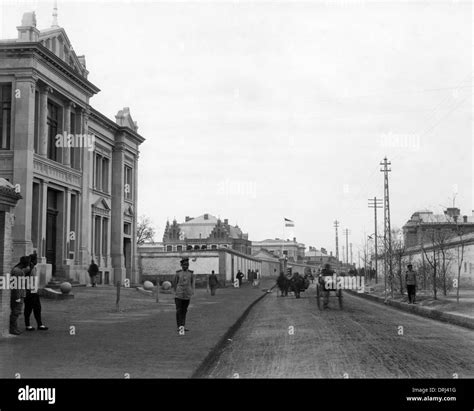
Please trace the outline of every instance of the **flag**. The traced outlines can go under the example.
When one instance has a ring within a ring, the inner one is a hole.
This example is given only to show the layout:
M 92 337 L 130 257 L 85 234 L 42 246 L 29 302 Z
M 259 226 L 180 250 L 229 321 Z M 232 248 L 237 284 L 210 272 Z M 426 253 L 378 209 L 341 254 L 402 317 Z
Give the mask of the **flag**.
M 292 220 L 285 218 L 284 219 L 285 223 L 285 227 L 294 227 L 294 222 Z

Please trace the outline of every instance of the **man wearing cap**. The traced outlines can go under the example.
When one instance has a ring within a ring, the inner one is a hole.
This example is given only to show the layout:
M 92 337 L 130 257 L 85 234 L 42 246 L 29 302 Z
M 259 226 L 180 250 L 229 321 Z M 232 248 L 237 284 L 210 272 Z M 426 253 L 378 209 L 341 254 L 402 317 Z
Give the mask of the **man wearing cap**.
M 406 273 L 405 277 L 408 296 L 408 303 L 410 304 L 414 304 L 415 302 L 416 290 L 416 273 L 413 269 L 412 263 L 407 265 L 408 271 L 407 270 Z
M 187 310 L 192 296 L 194 294 L 195 286 L 195 279 L 193 271 L 189 270 L 189 259 L 186 257 L 180 261 L 182 269 L 177 271 L 173 282 L 173 286 L 175 293 L 176 317 L 177 322 L 178 334 L 183 335 L 185 331 L 189 331 L 185 326 Z

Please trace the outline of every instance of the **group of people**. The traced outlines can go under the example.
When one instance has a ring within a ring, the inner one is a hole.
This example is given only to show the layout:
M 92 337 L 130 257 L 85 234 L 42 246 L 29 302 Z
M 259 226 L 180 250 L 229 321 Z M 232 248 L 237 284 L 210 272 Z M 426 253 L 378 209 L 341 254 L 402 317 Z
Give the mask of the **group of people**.
M 247 274 L 247 279 L 248 283 L 252 284 L 254 287 L 258 285 L 259 277 L 259 273 L 258 269 L 256 270 L 252 270 L 248 269 Z M 240 269 L 239 269 L 236 275 L 236 277 L 238 281 L 239 287 L 241 287 L 243 282 L 244 276 Z
M 288 295 L 289 292 L 293 291 L 296 298 L 300 298 L 300 293 L 305 290 L 309 287 L 310 277 L 307 273 L 302 277 L 297 271 L 290 276 L 286 276 L 284 272 L 280 272 L 280 274 L 277 280 L 277 285 L 280 291 L 280 295 L 284 297 Z
M 31 326 L 30 321 L 31 313 L 33 313 L 36 321 L 38 330 L 47 330 L 48 328 L 43 324 L 41 314 L 41 303 L 37 288 L 23 288 L 18 286 L 12 289 L 10 295 L 10 309 L 11 309 L 9 325 L 9 332 L 13 335 L 19 335 L 22 333 L 18 326 L 18 320 L 23 311 L 26 330 L 32 332 L 35 328 Z M 19 263 L 15 265 L 11 271 L 11 276 L 17 278 L 17 284 L 21 284 L 18 280 L 20 277 L 29 276 L 33 279 L 37 276 L 36 268 L 37 262 L 37 254 L 35 253 L 30 255 L 21 257 Z M 38 282 L 29 281 L 22 284 L 38 284 Z

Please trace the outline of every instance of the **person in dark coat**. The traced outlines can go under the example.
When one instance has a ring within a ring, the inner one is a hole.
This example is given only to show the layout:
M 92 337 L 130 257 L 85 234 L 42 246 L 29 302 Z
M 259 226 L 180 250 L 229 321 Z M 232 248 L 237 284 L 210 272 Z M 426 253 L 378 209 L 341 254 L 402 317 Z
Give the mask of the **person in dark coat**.
M 244 277 L 244 274 L 239 270 L 236 276 L 236 279 L 237 277 L 239 283 L 239 287 L 243 286 L 242 285 L 242 281 Z
M 91 281 L 92 287 L 96 287 L 96 278 L 99 271 L 99 267 L 95 264 L 94 260 L 92 260 L 88 270 L 89 275 L 91 279 Z
M 212 271 L 211 274 L 208 279 L 208 285 L 211 292 L 211 296 L 214 296 L 215 294 L 216 288 L 220 285 L 217 277 L 214 271 Z
M 24 301 L 25 305 L 24 310 L 24 314 L 25 326 L 27 331 L 33 331 L 34 329 L 30 324 L 30 318 L 32 311 L 36 321 L 38 330 L 49 330 L 43 323 L 41 313 L 42 309 L 39 295 L 37 289 L 26 289 L 26 296 Z M 37 256 L 36 252 L 29 256 L 30 260 L 30 272 L 28 275 L 32 278 L 36 277 L 36 281 L 38 277 L 36 265 L 37 265 Z
M 19 335 L 22 333 L 18 328 L 18 324 L 17 322 L 19 317 L 22 313 L 24 301 L 26 294 L 26 290 L 18 286 L 10 290 L 10 308 L 11 310 L 9 322 L 9 333 L 15 335 Z M 16 277 L 17 285 L 19 284 L 20 278 L 30 273 L 30 260 L 29 256 L 22 256 L 19 263 L 12 269 L 10 273 L 11 277 Z
M 327 263 L 321 271 L 320 277 L 319 278 L 319 282 L 322 287 L 323 299 L 323 308 L 328 308 L 329 302 L 329 298 L 330 288 L 327 287 L 325 278 L 327 277 L 331 277 L 332 278 L 335 272 L 331 268 L 330 264 Z
M 289 283 L 287 278 L 284 272 L 280 272 L 280 274 L 278 278 L 277 279 L 277 285 L 280 290 L 281 297 L 282 296 L 287 296 L 288 294 Z

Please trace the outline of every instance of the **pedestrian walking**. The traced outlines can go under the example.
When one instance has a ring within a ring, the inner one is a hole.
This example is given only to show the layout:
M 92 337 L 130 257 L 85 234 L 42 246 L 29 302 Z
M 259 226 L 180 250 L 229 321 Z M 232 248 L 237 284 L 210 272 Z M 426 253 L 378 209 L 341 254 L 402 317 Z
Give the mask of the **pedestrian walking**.
M 238 272 L 236 276 L 236 279 L 237 277 L 239 283 L 239 287 L 243 286 L 242 285 L 242 281 L 244 277 L 244 275 L 239 269 Z
M 220 284 L 216 275 L 214 271 L 212 271 L 211 274 L 208 279 L 208 286 L 210 290 L 211 294 L 211 296 L 214 296 L 216 291 L 216 289 Z
M 195 287 L 195 278 L 193 271 L 189 270 L 189 258 L 185 257 L 180 262 L 182 269 L 177 271 L 173 282 L 173 286 L 175 293 L 176 317 L 178 334 L 181 335 L 190 330 L 185 327 L 187 312 L 191 297 L 194 295 Z
M 413 269 L 412 263 L 407 265 L 408 270 L 406 272 L 405 277 L 408 296 L 408 303 L 411 304 L 415 304 L 416 292 L 416 284 L 417 286 L 416 277 L 416 273 Z
M 27 331 L 32 331 L 35 329 L 30 324 L 30 318 L 32 311 L 36 322 L 38 330 L 49 330 L 43 323 L 41 313 L 42 309 L 40 299 L 37 288 L 31 289 L 31 288 L 26 290 L 26 295 L 24 301 L 25 306 L 24 309 L 24 314 L 25 326 Z M 34 281 L 34 284 L 38 284 L 39 279 L 37 272 L 37 256 L 36 252 L 29 256 L 30 258 L 30 271 L 29 273 L 30 279 Z
M 96 278 L 99 271 L 99 267 L 95 263 L 93 259 L 88 269 L 88 271 L 91 281 L 92 287 L 96 287 Z
M 24 299 L 26 295 L 26 291 L 21 285 L 21 277 L 23 277 L 30 272 L 30 258 L 27 256 L 22 256 L 19 263 L 12 269 L 10 273 L 11 277 L 16 277 L 16 281 L 17 287 L 11 289 L 10 296 L 10 308 L 11 310 L 9 322 L 9 333 L 15 335 L 19 335 L 22 333 L 18 328 L 18 318 L 22 313 L 23 309 Z
M 259 283 L 259 270 L 257 269 L 254 273 L 253 280 L 252 285 L 253 283 L 253 287 L 258 287 Z

